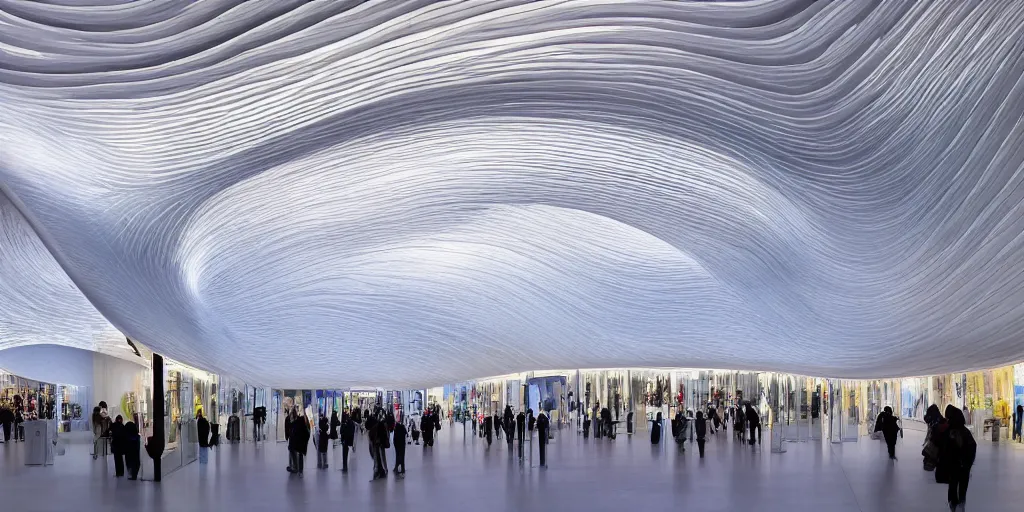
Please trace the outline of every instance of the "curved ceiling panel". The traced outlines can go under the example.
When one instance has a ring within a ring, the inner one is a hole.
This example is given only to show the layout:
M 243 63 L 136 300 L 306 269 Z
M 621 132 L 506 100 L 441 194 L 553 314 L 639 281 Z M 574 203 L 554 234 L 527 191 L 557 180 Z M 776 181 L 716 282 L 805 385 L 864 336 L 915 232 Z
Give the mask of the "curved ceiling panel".
M 273 385 L 419 384 L 538 368 L 629 365 L 706 366 L 781 370 L 844 377 L 910 375 L 994 365 L 1024 358 L 1024 186 L 1024 4 L 1012 0 L 976 3 L 758 1 L 731 3 L 557 1 L 403 2 L 54 2 L 48 4 L 0 1 L 0 182 L 79 290 L 117 329 L 172 357 Z M 53 318 L 36 318 L 31 328 L 44 333 L 48 322 L 74 323 L 77 307 L 54 306 Z M 4 302 L 25 294 L 27 277 L 4 288 Z M 22 267 L 36 257 L 11 249 Z

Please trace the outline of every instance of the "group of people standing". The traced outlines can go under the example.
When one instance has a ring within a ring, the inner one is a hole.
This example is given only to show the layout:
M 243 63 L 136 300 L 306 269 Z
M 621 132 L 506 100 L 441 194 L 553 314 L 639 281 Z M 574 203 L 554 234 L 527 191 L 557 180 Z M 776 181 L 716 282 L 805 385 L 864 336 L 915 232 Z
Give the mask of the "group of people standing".
M 20 395 L 14 395 L 13 399 L 13 403 L 8 403 L 0 404 L 0 427 L 2 427 L 2 443 L 8 443 L 12 440 L 12 431 L 14 441 L 24 441 L 24 428 L 23 424 L 26 418 L 24 402 Z
M 723 428 L 726 424 L 719 415 L 717 407 L 709 404 L 706 411 L 697 411 L 695 415 L 692 409 L 685 412 L 678 411 L 671 421 L 671 436 L 684 451 L 686 440 L 697 443 L 700 457 L 703 458 L 706 438 L 709 433 L 713 435 Z M 726 413 L 727 420 L 730 415 L 734 418 L 733 428 L 738 440 L 747 440 L 751 446 L 761 441 L 761 422 L 759 413 L 748 401 L 736 407 L 730 407 Z M 651 438 L 652 444 L 656 444 L 660 441 L 662 416 L 659 411 L 654 420 L 651 431 Z
M 124 422 L 124 418 L 118 414 L 112 422 L 107 411 L 107 404 L 102 400 L 93 410 L 90 420 L 93 436 L 92 456 L 94 460 L 106 456 L 108 452 L 113 455 L 115 466 L 115 477 L 124 477 L 127 469 L 128 480 L 137 480 L 141 465 L 141 438 L 137 424 L 133 421 Z
M 309 422 L 297 407 L 293 408 L 285 418 L 285 436 L 288 441 L 289 455 L 288 473 L 302 475 L 309 442 L 312 437 L 318 456 L 317 469 L 328 469 L 328 450 L 331 444 L 340 444 L 342 448 L 342 472 L 349 472 L 349 455 L 354 446 L 358 432 L 365 432 L 369 454 L 374 463 L 373 480 L 386 478 L 388 474 L 387 451 L 393 447 L 395 454 L 395 463 L 393 471 L 396 475 L 404 475 L 406 471 L 405 459 L 406 445 L 414 442 L 418 445 L 421 432 L 425 449 L 434 446 L 435 432 L 440 430 L 440 413 L 435 407 L 425 410 L 418 424 L 410 418 L 407 424 L 397 420 L 394 414 L 378 406 L 372 410 L 356 408 L 338 415 L 337 411 L 332 412 L 330 420 L 321 412 L 314 437 Z M 412 430 L 412 442 L 408 439 Z

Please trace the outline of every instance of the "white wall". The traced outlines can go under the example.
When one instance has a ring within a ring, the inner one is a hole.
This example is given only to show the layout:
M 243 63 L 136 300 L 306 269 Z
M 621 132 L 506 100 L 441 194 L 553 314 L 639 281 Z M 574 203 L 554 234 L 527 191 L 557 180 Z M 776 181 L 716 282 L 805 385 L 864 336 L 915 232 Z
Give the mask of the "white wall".
M 139 364 L 98 353 L 93 353 L 92 368 L 93 377 L 91 394 L 94 405 L 100 401 L 107 401 L 108 411 L 112 418 L 122 413 L 120 406 L 122 396 L 126 393 L 134 390 L 136 378 L 143 375 L 147 367 L 143 366 L 144 360 L 139 358 Z

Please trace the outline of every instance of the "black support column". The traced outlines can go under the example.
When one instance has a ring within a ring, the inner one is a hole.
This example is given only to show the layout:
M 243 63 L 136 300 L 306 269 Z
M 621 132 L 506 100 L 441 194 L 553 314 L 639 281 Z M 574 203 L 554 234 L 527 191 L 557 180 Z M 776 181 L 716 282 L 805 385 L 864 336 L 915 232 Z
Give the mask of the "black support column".
M 152 361 L 153 393 L 152 402 L 153 418 L 152 440 L 147 440 L 146 452 L 152 457 L 154 470 L 153 481 L 160 482 L 162 474 L 161 461 L 164 449 L 164 440 L 166 436 L 164 418 L 165 404 L 164 377 L 164 366 L 163 357 L 154 352 Z

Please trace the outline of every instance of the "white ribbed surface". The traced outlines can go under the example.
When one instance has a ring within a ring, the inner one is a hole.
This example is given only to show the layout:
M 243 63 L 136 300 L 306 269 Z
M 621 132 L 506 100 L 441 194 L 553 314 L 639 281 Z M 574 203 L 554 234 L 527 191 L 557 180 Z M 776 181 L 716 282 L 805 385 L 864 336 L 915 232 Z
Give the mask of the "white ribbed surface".
M 172 357 L 273 385 L 421 384 L 540 368 L 643 365 L 775 369 L 818 375 L 861 377 L 919 374 L 994 365 L 1024 358 L 1024 100 L 1024 2 L 762 1 L 716 4 L 639 1 L 320 2 L 284 1 L 135 2 L 128 6 L 84 7 L 0 0 L 0 181 L 79 289 L 119 330 Z M 42 244 L 24 229 L 3 245 L 4 268 L 41 268 L 0 285 L 0 322 L 14 322 L 16 345 L 55 328 L 103 332 L 108 326 L 81 327 L 81 297 L 49 301 L 49 315 L 33 315 L 24 304 L 42 300 L 31 279 L 47 280 Z M 52 4 L 117 4 L 63 0 Z

